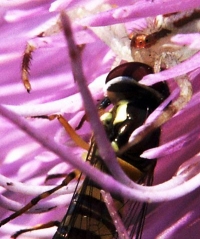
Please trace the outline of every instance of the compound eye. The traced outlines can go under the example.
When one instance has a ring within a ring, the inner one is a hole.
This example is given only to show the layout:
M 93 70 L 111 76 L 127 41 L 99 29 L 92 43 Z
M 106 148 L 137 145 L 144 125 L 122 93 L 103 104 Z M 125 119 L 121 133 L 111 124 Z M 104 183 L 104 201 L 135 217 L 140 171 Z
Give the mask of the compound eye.
M 115 78 L 121 76 L 123 76 L 131 78 L 137 81 L 139 81 L 145 76 L 153 73 L 153 68 L 143 63 L 137 62 L 129 62 L 118 66 L 111 71 L 108 75 L 106 79 L 106 83 Z

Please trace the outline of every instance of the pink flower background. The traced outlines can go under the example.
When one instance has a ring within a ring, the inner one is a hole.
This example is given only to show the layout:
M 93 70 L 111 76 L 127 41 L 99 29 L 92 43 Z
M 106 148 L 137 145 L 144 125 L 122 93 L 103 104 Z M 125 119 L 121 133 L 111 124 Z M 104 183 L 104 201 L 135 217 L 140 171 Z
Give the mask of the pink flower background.
M 57 21 L 61 10 L 71 11 L 81 6 L 92 7 L 97 7 L 106 2 L 112 4 L 115 10 L 100 15 L 94 14 L 81 21 L 75 18 L 72 19 L 72 25 L 77 44 L 82 46 L 82 59 L 83 67 L 88 86 L 92 94 L 95 104 L 102 98 L 105 76 L 110 70 L 115 59 L 115 53 L 86 26 L 101 26 L 126 22 L 126 27 L 130 31 L 136 20 L 140 18 L 195 8 L 199 6 L 199 2 L 186 0 L 181 2 L 159 0 L 155 1 L 131 1 L 130 6 L 126 7 L 124 1 L 77 1 L 28 1 L 23 0 L 9 1 L 3 0 L 0 4 L 0 26 L 1 30 L 0 47 L 0 70 L 1 80 L 0 103 L 15 112 L 29 124 L 39 136 L 53 140 L 56 144 L 66 147 L 66 151 L 72 153 L 75 158 L 83 159 L 86 152 L 75 145 L 58 121 L 31 118 L 31 116 L 59 113 L 63 114 L 70 124 L 75 128 L 84 114 L 84 109 L 82 100 L 72 76 L 70 61 L 65 40 L 62 31 L 50 37 L 40 38 L 35 37 Z M 73 168 L 65 160 L 44 147 L 26 133 L 0 114 L 0 133 L 1 137 L 0 148 L 0 158 L 1 162 L 0 175 L 1 194 L 0 199 L 0 214 L 2 219 L 11 214 L 11 210 L 17 210 L 31 199 L 61 181 L 56 179 L 45 181 L 48 174 L 67 173 Z M 195 56 L 171 70 L 171 75 L 166 76 L 164 72 L 160 73 L 160 77 L 168 78 L 188 73 L 193 86 L 193 97 L 186 107 L 162 127 L 161 147 L 151 151 L 147 154 L 149 158 L 158 157 L 158 164 L 156 168 L 154 184 L 159 184 L 171 179 L 181 165 L 185 165 L 185 175 L 189 174 L 189 165 L 193 169 L 191 177 L 199 174 L 199 142 L 200 129 L 199 125 L 200 115 L 199 105 L 200 93 L 199 73 L 200 57 L 198 52 Z M 170 195 L 168 200 L 160 198 L 158 203 L 150 204 L 143 235 L 143 239 L 166 238 L 194 238 L 198 238 L 200 213 L 199 206 L 199 188 L 189 193 L 185 190 L 184 196 L 171 201 Z M 69 186 L 62 189 L 53 196 L 44 200 L 34 207 L 30 212 L 19 217 L 0 228 L 1 238 L 7 238 L 19 229 L 54 220 L 61 220 L 67 209 L 76 182 L 72 182 Z M 32 89 L 30 95 L 26 92 L 21 81 L 21 64 L 24 50 L 28 41 L 40 46 L 33 54 L 30 70 Z M 187 44 L 197 48 L 199 37 L 199 32 L 190 36 L 175 36 L 174 40 L 181 44 Z M 23 234 L 20 238 L 51 238 L 56 229 L 56 227 L 35 232 L 27 233 L 27 237 Z M 91 129 L 87 121 L 78 132 L 81 137 L 88 141 L 91 135 Z M 172 92 L 175 88 L 174 80 L 170 78 L 169 82 Z M 53 206 L 55 209 L 45 213 L 38 213 L 50 210 Z M 193 188 L 192 182 L 188 185 Z M 184 192 L 184 182 L 182 188 Z M 167 192 L 163 190 L 163 195 Z

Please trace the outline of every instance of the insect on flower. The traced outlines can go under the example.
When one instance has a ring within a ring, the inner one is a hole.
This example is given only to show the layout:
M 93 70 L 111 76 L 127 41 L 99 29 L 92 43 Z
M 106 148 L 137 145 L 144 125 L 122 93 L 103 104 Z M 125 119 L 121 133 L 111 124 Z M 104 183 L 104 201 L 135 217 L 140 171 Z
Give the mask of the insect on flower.
M 153 72 L 151 67 L 142 63 L 133 62 L 123 64 L 117 67 L 110 72 L 106 79 L 106 96 L 108 104 L 113 104 L 113 108 L 108 112 L 102 115 L 101 119 L 110 142 L 112 146 L 117 153 L 120 148 L 127 143 L 130 136 L 133 131 L 144 123 L 149 114 L 151 114 L 169 94 L 168 88 L 166 84 L 162 82 L 150 87 L 142 85 L 139 82 L 144 76 Z M 58 230 L 53 238 L 119 238 L 120 231 L 116 228 L 103 200 L 99 186 L 93 181 L 86 177 L 80 190 L 76 189 L 67 213 L 58 228 Z M 141 184 L 151 185 L 153 180 L 153 173 L 156 163 L 156 159 L 150 161 L 139 156 L 145 150 L 158 145 L 159 141 L 160 129 L 158 128 L 142 141 L 119 156 L 119 160 L 120 164 L 124 165 L 124 169 L 130 178 Z M 119 215 L 128 231 L 128 235 L 131 239 L 135 234 L 135 238 L 140 238 L 145 217 L 145 212 L 147 208 L 147 203 L 140 204 L 125 200 L 117 195 L 112 195 L 119 211 Z M 49 191 L 42 194 L 35 198 L 21 210 L 13 214 L 1 222 L 1 226 L 32 207 L 36 203 L 65 185 L 77 175 L 75 171 L 66 177 L 62 184 Z M 94 134 L 88 154 L 87 159 L 92 165 L 109 174 L 112 174 L 112 170 L 103 162 L 101 156 L 98 152 L 98 144 L 96 144 L 96 139 Z M 12 237 L 16 237 L 23 233 L 35 229 L 26 229 L 18 232 Z M 104 107 L 105 98 L 101 105 Z M 66 29 L 64 33 L 70 34 Z
M 152 73 L 152 68 L 142 63 L 133 62 L 120 65 L 111 71 L 106 78 L 106 96 L 107 100 L 103 100 L 102 104 L 109 101 L 113 104 L 113 108 L 107 113 L 101 116 L 101 120 L 104 126 L 112 145 L 116 152 L 121 147 L 127 143 L 130 136 L 134 129 L 143 124 L 148 116 L 169 94 L 168 88 L 165 83 L 159 83 L 151 87 L 147 87 L 139 84 L 138 81 L 142 79 L 144 75 Z M 89 238 L 93 239 L 98 238 L 120 238 L 114 224 L 103 200 L 99 186 L 94 182 L 88 178 L 86 178 L 80 190 L 75 191 L 70 205 L 66 214 L 53 238 L 55 239 L 68 238 Z M 157 146 L 159 142 L 160 129 L 158 129 L 151 134 L 134 147 L 128 150 L 120 156 L 120 163 L 125 163 L 128 168 L 129 176 L 137 182 L 148 186 L 152 185 L 154 168 L 156 164 L 156 160 L 150 161 L 139 156 L 146 149 Z M 128 238 L 136 237 L 133 238 L 141 238 L 143 223 L 144 225 L 145 214 L 147 207 L 146 203 L 142 204 L 128 201 L 118 197 L 117 195 L 113 195 L 114 199 L 126 228 L 129 232 Z M 104 165 L 96 150 L 96 145 L 93 138 L 87 158 L 87 160 L 94 166 L 110 174 L 109 168 Z M 130 211 L 127 214 L 126 210 Z
M 148 116 L 169 94 L 167 87 L 164 83 L 160 83 L 162 88 L 145 87 L 133 81 L 142 79 L 146 74 L 153 73 L 152 68 L 145 64 L 135 62 L 121 65 L 109 73 L 106 82 L 106 88 L 108 101 L 104 99 L 102 106 L 110 100 L 114 106 L 111 111 L 102 116 L 101 119 L 105 127 L 108 136 L 112 145 L 116 152 L 127 143 L 131 134 L 134 130 L 145 122 L 144 116 Z M 75 192 L 67 213 L 53 238 L 55 239 L 64 238 L 118 238 L 119 236 L 109 215 L 105 208 L 99 187 L 87 177 L 84 182 L 83 187 Z M 120 154 L 121 161 L 124 161 L 139 170 L 143 174 L 138 177 L 137 181 L 142 184 L 151 185 L 152 182 L 153 170 L 157 161 L 149 162 L 139 156 L 141 152 L 148 148 L 158 144 L 159 136 L 159 128 L 144 138 L 133 146 L 129 146 L 128 150 Z M 117 201 L 120 209 L 119 213 L 126 228 L 129 233 L 128 238 L 141 238 L 143 223 L 144 225 L 144 217 L 147 204 L 143 204 L 139 210 L 138 214 L 131 210 L 136 207 L 135 203 L 124 200 L 113 194 L 113 199 Z M 101 170 L 109 171 L 101 161 L 98 154 L 94 149 L 89 153 L 88 157 L 92 164 L 99 168 L 104 167 Z M 157 39 L 167 36 L 171 30 L 162 30 L 152 36 Z M 179 108 L 177 104 L 173 104 L 169 111 L 165 110 L 170 118 Z M 185 77 L 176 80 L 180 82 L 180 88 L 185 78 L 186 81 Z M 130 212 L 125 216 L 123 210 L 126 212 L 127 204 Z M 187 99 L 185 104 L 190 96 L 182 95 Z M 174 63 L 174 57 L 173 59 L 171 67 Z M 186 87 L 190 87 L 189 82 Z M 158 67 L 163 68 L 162 64 Z M 96 159 L 96 161 L 91 162 Z

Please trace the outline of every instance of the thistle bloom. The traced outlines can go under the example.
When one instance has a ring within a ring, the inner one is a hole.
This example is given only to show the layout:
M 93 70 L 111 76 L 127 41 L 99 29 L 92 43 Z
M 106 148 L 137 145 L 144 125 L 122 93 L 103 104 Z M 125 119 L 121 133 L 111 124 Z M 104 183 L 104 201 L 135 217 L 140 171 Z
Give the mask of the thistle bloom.
M 19 0 L 10 2 L 5 0 L 1 4 L 1 57 L 1 113 L 1 141 L 0 145 L 1 159 L 0 179 L 1 191 L 0 203 L 1 207 L 1 218 L 3 219 L 26 204 L 29 200 L 60 182 L 55 179 L 44 181 L 49 174 L 68 174 L 74 167 L 78 167 L 108 190 L 120 190 L 122 195 L 142 201 L 151 201 L 143 234 L 143 238 L 197 238 L 199 227 L 199 165 L 199 136 L 200 132 L 199 123 L 200 118 L 199 105 L 199 73 L 200 57 L 199 53 L 170 69 L 143 79 L 143 83 L 149 85 L 160 80 L 168 80 L 174 96 L 178 98 L 177 89 L 173 77 L 188 74 L 193 87 L 193 94 L 192 98 L 185 108 L 179 112 L 163 126 L 160 147 L 143 152 L 143 157 L 152 158 L 158 157 L 158 163 L 155 170 L 155 187 L 147 188 L 137 185 L 131 185 L 136 189 L 131 189 L 98 172 L 91 172 L 90 167 L 83 163 L 85 151 L 77 147 L 58 122 L 39 118 L 32 118 L 32 116 L 50 115 L 55 113 L 63 114 L 73 128 L 77 126 L 85 112 L 83 103 L 76 83 L 73 78 L 70 61 L 61 23 L 59 19 L 60 11 L 66 10 L 70 17 L 76 42 L 81 50 L 81 59 L 85 77 L 95 103 L 103 97 L 103 88 L 106 75 L 115 63 L 115 52 L 98 37 L 99 33 L 90 27 L 95 26 L 104 27 L 96 29 L 105 29 L 100 37 L 106 39 L 103 35 L 107 26 L 119 23 L 125 23 L 128 30 L 140 25 L 142 18 L 186 10 L 198 7 L 198 1 L 185 0 L 183 5 L 170 0 L 166 2 L 161 0 L 153 1 L 139 1 L 129 6 L 124 6 L 124 1 L 109 1 L 110 5 L 115 3 L 116 7 L 107 12 L 102 8 L 104 1 L 64 1 L 31 1 Z M 76 183 L 72 182 L 66 187 L 60 190 L 50 197 L 40 202 L 26 214 L 19 217 L 3 226 L 0 231 L 1 238 L 7 238 L 18 230 L 40 223 L 56 220 L 61 220 L 65 214 Z M 24 50 L 28 42 L 36 48 L 33 54 L 30 69 L 30 77 L 32 89 L 30 94 L 26 93 L 20 80 L 21 76 L 21 64 Z M 175 35 L 172 40 L 181 45 L 189 45 L 191 49 L 198 48 L 199 33 L 185 35 Z M 27 237 L 38 238 L 51 238 L 57 228 L 53 228 L 27 233 Z M 91 127 L 86 121 L 77 133 L 88 142 L 91 135 Z M 83 16 L 80 6 L 84 6 L 88 12 Z M 124 53 L 120 48 L 114 45 L 114 50 Z M 50 33 L 40 37 L 48 28 Z M 99 143 L 102 148 L 105 139 L 101 139 Z M 77 74 L 80 74 L 80 65 L 77 65 Z M 88 104 L 89 108 L 94 106 L 92 100 Z M 111 162 L 110 167 L 115 169 L 116 165 Z M 104 153 L 108 159 L 110 151 Z M 118 40 L 123 42 L 121 35 Z M 13 111 L 8 113 L 5 108 Z M 10 119 L 16 121 L 11 123 Z

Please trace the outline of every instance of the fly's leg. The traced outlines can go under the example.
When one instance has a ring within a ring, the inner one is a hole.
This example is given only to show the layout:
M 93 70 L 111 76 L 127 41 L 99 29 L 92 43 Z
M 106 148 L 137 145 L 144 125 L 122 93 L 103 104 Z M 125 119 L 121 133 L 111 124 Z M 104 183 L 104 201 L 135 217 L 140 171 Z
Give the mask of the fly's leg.
M 84 114 L 79 122 L 78 126 L 74 129 L 77 130 L 81 129 L 81 128 L 86 121 L 88 121 L 87 116 L 88 115 Z M 108 106 L 103 107 L 105 106 L 97 105 L 97 108 L 99 116 L 103 115 L 106 111 L 105 112 L 105 108 Z
M 67 185 L 68 185 L 69 182 L 75 178 L 79 177 L 80 173 L 77 169 L 71 173 L 67 175 L 62 175 L 62 176 L 66 176 L 60 185 L 57 186 L 52 189 L 45 192 L 32 199 L 31 201 L 22 208 L 16 212 L 12 214 L 11 215 L 0 222 L 0 227 L 5 224 L 19 216 L 26 212 L 39 202 L 41 200 L 46 198 L 58 190 Z M 62 115 L 58 115 L 54 114 L 56 115 L 46 116 L 39 116 L 35 118 L 45 118 L 51 120 L 56 119 L 57 117 L 58 120 L 75 143 L 80 147 L 87 150 L 89 149 L 89 145 L 82 139 L 81 138 Z M 57 221 L 53 221 L 45 224 L 39 225 L 31 228 L 25 229 L 23 229 L 15 233 L 12 237 L 12 238 L 16 238 L 20 235 L 26 232 L 37 230 L 54 226 L 58 226 L 59 223 Z M 54 178 L 54 174 L 53 176 L 50 176 L 50 178 Z M 61 175 L 57 176 L 61 177 Z
M 67 185 L 71 181 L 75 178 L 79 176 L 80 172 L 77 170 L 72 172 L 63 180 L 61 184 L 39 195 L 34 198 L 27 204 L 24 207 L 10 215 L 10 216 L 4 219 L 0 222 L 0 227 L 5 224 L 12 220 L 21 215 L 29 210 L 41 200 L 46 198 L 63 187 Z
M 57 119 L 60 123 L 65 129 L 67 133 L 77 146 L 78 146 L 83 149 L 88 150 L 89 150 L 89 144 L 84 141 L 76 132 L 68 122 L 62 115 L 58 114 L 53 114 L 55 115 L 43 116 L 44 115 L 40 116 L 34 116 L 34 118 L 41 118 L 51 120 Z
M 61 174 L 51 174 L 46 177 L 45 182 L 45 183 L 49 180 L 53 179 L 62 178 L 66 177 L 67 175 L 63 173 L 59 173 Z
M 24 233 L 38 230 L 43 229 L 50 228 L 54 226 L 57 226 L 58 227 L 60 223 L 59 221 L 51 221 L 49 222 L 44 224 L 36 225 L 36 226 L 25 229 L 20 230 L 16 232 L 16 233 L 11 236 L 11 238 L 15 239 L 19 236 Z
M 89 149 L 89 144 L 82 139 L 71 126 L 68 122 L 62 115 L 58 114 L 53 114 L 55 115 L 45 116 L 36 116 L 33 118 L 42 118 L 50 120 L 53 120 L 57 118 L 58 120 L 65 129 L 66 131 L 77 146 L 88 151 Z M 119 164 L 128 177 L 132 179 L 133 181 L 137 181 L 143 174 L 141 171 L 132 165 L 117 157 L 117 160 Z M 49 175 L 46 180 L 53 178 L 59 177 L 63 177 L 63 174 L 58 174 L 60 175 Z
M 76 132 L 71 126 L 65 118 L 61 115 L 56 115 L 56 116 L 58 120 L 65 129 L 66 131 L 74 142 L 81 148 L 87 150 L 89 150 L 89 144 L 84 141 Z
M 32 118 L 39 118 L 51 120 L 57 119 L 59 122 L 64 128 L 67 133 L 77 146 L 78 146 L 83 149 L 88 151 L 89 149 L 89 144 L 82 139 L 76 132 L 68 122 L 62 115 L 58 114 L 53 114 L 55 115 L 44 116 L 46 115 L 39 116 L 35 116 Z M 59 178 L 64 177 L 66 177 L 66 174 L 51 174 L 46 177 L 45 182 L 51 179 Z

